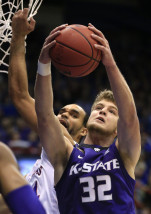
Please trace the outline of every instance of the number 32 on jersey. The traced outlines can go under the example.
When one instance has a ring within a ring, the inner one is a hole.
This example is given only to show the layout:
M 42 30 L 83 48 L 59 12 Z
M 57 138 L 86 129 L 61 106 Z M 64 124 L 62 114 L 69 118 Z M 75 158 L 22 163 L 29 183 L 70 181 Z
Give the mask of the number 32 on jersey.
M 96 183 L 95 185 L 94 178 L 90 176 L 91 177 L 83 177 L 79 179 L 81 184 L 83 188 L 83 195 L 85 195 L 86 196 L 82 196 L 82 201 L 83 203 L 92 202 L 96 201 L 96 194 L 97 196 L 99 201 L 113 200 L 112 199 L 112 194 L 105 194 L 106 191 L 110 191 L 111 189 L 111 179 L 109 175 L 98 175 L 100 176 L 96 176 Z M 101 184 L 98 183 L 102 182 L 101 183 Z

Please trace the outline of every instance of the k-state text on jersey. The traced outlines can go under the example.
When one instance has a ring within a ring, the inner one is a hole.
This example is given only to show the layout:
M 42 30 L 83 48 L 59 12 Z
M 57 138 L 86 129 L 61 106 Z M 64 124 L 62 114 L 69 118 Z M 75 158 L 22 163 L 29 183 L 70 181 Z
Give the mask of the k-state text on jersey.
M 88 163 L 83 163 L 83 165 L 80 163 L 78 163 L 74 165 L 71 167 L 69 175 L 78 174 L 80 172 L 85 172 L 87 173 L 92 172 L 98 170 L 100 169 L 98 168 L 102 168 L 107 171 L 115 169 L 120 168 L 120 167 L 119 163 L 117 159 L 113 159 L 109 161 L 105 163 L 104 163 L 101 161 L 97 161 L 97 162 L 92 164 Z

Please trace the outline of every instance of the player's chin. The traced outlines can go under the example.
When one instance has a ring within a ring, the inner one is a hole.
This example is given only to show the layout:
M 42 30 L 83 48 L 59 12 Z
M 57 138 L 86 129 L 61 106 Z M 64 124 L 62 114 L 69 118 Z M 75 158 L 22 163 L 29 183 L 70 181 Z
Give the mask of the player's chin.
M 102 132 L 103 129 L 104 131 L 105 127 L 103 127 L 104 123 L 103 125 L 95 122 L 94 123 L 90 123 L 87 127 L 89 131 L 91 131 L 100 132 L 98 133 Z

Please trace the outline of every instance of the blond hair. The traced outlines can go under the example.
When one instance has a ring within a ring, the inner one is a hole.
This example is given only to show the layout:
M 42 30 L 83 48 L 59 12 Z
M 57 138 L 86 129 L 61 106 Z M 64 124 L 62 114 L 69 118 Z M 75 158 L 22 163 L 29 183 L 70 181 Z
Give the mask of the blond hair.
M 101 101 L 102 100 L 106 100 L 111 102 L 115 104 L 116 106 L 116 103 L 114 97 L 113 92 L 110 90 L 105 89 L 105 90 L 99 92 L 96 97 L 92 106 L 91 111 L 93 110 L 97 103 Z

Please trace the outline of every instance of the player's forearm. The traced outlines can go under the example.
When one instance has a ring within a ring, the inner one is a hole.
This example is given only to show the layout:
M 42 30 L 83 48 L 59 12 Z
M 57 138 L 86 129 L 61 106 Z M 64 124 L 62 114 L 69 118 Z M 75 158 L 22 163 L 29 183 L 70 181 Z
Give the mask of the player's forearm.
M 134 119 L 135 116 L 136 118 L 136 110 L 134 101 L 133 96 L 128 85 L 125 80 L 119 69 L 116 64 L 113 64 L 113 66 L 106 67 L 106 71 L 108 76 L 111 87 L 112 90 L 117 104 L 120 119 L 130 121 Z
M 26 65 L 25 58 L 25 38 L 20 36 L 21 37 L 16 38 L 12 38 L 11 45 L 11 50 L 9 62 L 8 82 L 9 94 L 15 106 L 19 113 L 23 118 L 29 125 L 31 128 L 37 132 L 37 118 L 35 110 L 35 103 L 28 91 L 28 82 Z
M 38 119 L 38 122 L 40 119 L 40 121 L 42 120 L 43 122 L 49 118 L 53 115 L 53 95 L 51 83 L 51 74 L 47 75 L 48 76 L 43 76 L 39 74 L 37 74 L 36 82 L 35 87 L 35 103 L 36 111 Z
M 35 87 L 35 107 L 37 116 L 38 124 L 38 132 L 40 139 L 40 141 L 47 154 L 48 158 L 52 164 L 54 166 L 56 154 L 59 151 L 55 148 L 55 144 L 54 144 L 56 137 L 55 139 L 55 134 L 58 133 L 55 128 L 56 126 L 56 120 L 55 116 L 53 112 L 53 108 L 52 104 L 53 100 L 52 96 L 52 90 L 50 82 L 51 82 L 51 76 L 50 74 L 46 76 L 42 76 L 39 74 L 37 74 L 36 82 Z M 59 148 L 61 147 L 56 147 Z M 50 140 L 51 138 L 51 142 Z
M 13 56 L 16 55 L 20 57 L 24 56 L 23 55 L 25 56 L 25 37 L 23 36 L 19 36 L 17 37 L 12 35 L 11 44 L 11 48 L 10 53 L 13 53 Z
M 28 92 L 28 85 L 27 72 L 25 58 L 25 41 L 24 37 L 21 37 L 17 39 L 12 37 L 10 54 L 9 63 L 9 70 L 8 74 L 9 82 L 9 93 L 13 101 L 23 98 L 25 96 L 27 96 Z

